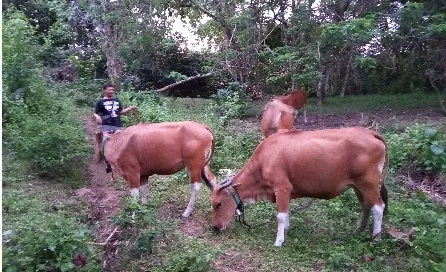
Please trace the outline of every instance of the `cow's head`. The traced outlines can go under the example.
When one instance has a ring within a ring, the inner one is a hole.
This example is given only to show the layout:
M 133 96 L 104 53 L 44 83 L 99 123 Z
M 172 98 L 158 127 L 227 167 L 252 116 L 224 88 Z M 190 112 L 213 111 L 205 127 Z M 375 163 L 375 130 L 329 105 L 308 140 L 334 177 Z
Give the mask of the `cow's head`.
M 227 178 L 222 182 L 217 185 L 214 189 L 212 193 L 212 201 L 211 199 L 212 207 L 212 225 L 215 230 L 224 230 L 236 212 L 237 206 L 236 202 L 238 197 L 236 190 L 237 184 L 233 186 L 231 178 Z

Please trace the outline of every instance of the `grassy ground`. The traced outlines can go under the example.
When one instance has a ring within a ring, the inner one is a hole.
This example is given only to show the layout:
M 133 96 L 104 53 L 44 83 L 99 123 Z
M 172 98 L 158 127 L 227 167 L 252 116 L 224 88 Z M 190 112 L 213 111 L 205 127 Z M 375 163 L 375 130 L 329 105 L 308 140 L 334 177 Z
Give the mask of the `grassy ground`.
M 246 208 L 246 220 L 253 228 L 248 230 L 233 222 L 225 233 L 217 236 L 210 229 L 211 214 L 208 188 L 202 189 L 194 214 L 184 223 L 178 219 L 188 203 L 190 188 L 184 171 L 173 176 L 152 178 L 151 198 L 149 207 L 138 207 L 140 214 L 150 214 L 152 219 L 138 227 L 152 232 L 147 239 L 151 241 L 150 245 L 137 248 L 141 235 L 133 233 L 127 237 L 138 257 L 129 259 L 128 254 L 121 255 L 116 270 L 135 271 L 139 269 L 155 271 L 366 271 L 445 271 L 446 209 L 428 199 L 423 193 L 409 192 L 395 182 L 394 172 L 387 177 L 390 192 L 389 215 L 385 218 L 383 238 L 377 245 L 370 244 L 370 227 L 366 233 L 353 233 L 360 215 L 359 205 L 352 191 L 330 201 L 318 200 L 308 208 L 302 208 L 308 200 L 294 200 L 290 228 L 283 248 L 273 247 L 276 233 L 275 205 L 271 203 L 257 203 Z M 435 106 L 435 97 L 415 95 L 352 97 L 327 99 L 328 106 L 322 109 L 310 105 L 309 111 L 336 112 L 340 110 L 370 110 L 388 107 L 399 110 L 402 106 L 428 108 Z M 238 121 L 224 128 L 213 161 L 214 172 L 223 166 L 240 170 L 260 138 L 258 131 L 247 131 L 237 134 L 233 133 L 241 129 Z M 179 120 L 200 120 L 208 123 L 212 121 L 204 116 L 205 108 L 209 101 L 201 99 L 167 99 L 168 108 L 175 109 L 175 118 Z M 415 233 L 408 242 L 390 235 L 386 231 L 394 227 L 404 233 L 415 227 Z M 131 228 L 135 230 L 138 223 L 134 222 Z M 211 123 L 219 132 L 223 130 Z M 260 103 L 251 107 L 261 107 Z
M 309 98 L 307 109 L 309 112 L 328 113 L 349 112 L 371 110 L 393 109 L 394 110 L 403 109 L 426 108 L 430 108 L 439 107 L 438 98 L 436 94 L 418 93 L 412 94 L 377 95 L 363 95 L 340 97 L 329 97 L 324 100 L 324 107 L 317 106 L 315 98 Z M 259 114 L 263 108 L 265 101 L 258 101 L 250 105 L 249 114 L 252 115 Z
M 24 165 L 7 155 L 3 154 L 2 209 L 2 228 L 3 232 L 2 255 L 3 271 L 44 271 L 94 271 L 100 269 L 100 251 L 88 243 L 95 240 L 87 225 L 87 216 L 90 211 L 90 203 L 74 196 L 75 191 L 72 187 L 65 184 L 46 181 L 26 173 Z M 75 264 L 74 258 L 81 258 L 85 257 L 86 262 L 82 264 Z
M 118 252 L 113 271 L 324 271 L 446 271 L 446 209 L 430 200 L 422 193 L 408 191 L 395 182 L 395 174 L 391 173 L 387 179 L 390 192 L 389 215 L 385 218 L 383 239 L 375 246 L 369 243 L 369 232 L 358 234 L 354 233 L 359 214 L 359 206 L 353 192 L 349 192 L 335 199 L 328 201 L 318 200 L 307 208 L 302 208 L 309 200 L 294 200 L 291 212 L 291 228 L 287 234 L 284 248 L 273 247 L 276 231 L 275 206 L 271 203 L 257 203 L 246 208 L 246 219 L 253 229 L 248 230 L 233 222 L 225 233 L 216 236 L 210 229 L 211 216 L 209 190 L 203 187 L 193 214 L 185 223 L 178 220 L 189 201 L 190 189 L 185 171 L 183 171 L 172 176 L 154 176 L 151 180 L 151 196 L 149 205 L 142 206 L 123 197 L 120 213 L 113 220 L 121 229 Z M 53 184 L 20 174 L 23 169 L 3 157 L 3 163 L 15 167 L 3 168 L 3 232 L 16 228 L 25 222 L 35 221 L 34 227 L 42 223 L 54 236 L 47 234 L 43 237 L 60 237 L 59 243 L 67 243 L 91 241 L 91 236 L 80 237 L 70 235 L 78 230 L 69 228 L 67 232 L 61 232 L 67 225 L 56 227 L 58 222 L 70 220 L 82 230 L 89 204 L 73 196 L 74 190 L 62 184 Z M 198 99 L 169 99 L 164 99 L 167 107 L 158 111 L 169 120 L 196 120 L 209 124 L 218 136 L 217 150 L 212 162 L 213 170 L 225 167 L 237 169 L 242 167 L 261 138 L 257 129 L 243 126 L 243 121 L 236 120 L 223 129 L 205 110 L 210 100 Z M 430 108 L 436 105 L 436 96 L 415 94 L 390 96 L 362 96 L 326 99 L 327 107 L 316 107 L 311 99 L 308 112 L 331 112 L 369 110 L 387 108 Z M 415 227 L 415 233 L 407 244 L 403 239 L 391 237 L 387 232 L 392 226 L 406 233 L 410 228 Z M 248 108 L 252 115 L 260 114 L 264 102 L 255 102 Z M 28 242 L 32 247 L 25 252 L 36 252 L 41 242 L 31 235 Z M 97 261 L 98 255 L 94 253 L 89 260 L 91 271 L 98 271 Z M 4 233 L 3 257 L 12 257 L 5 254 L 11 245 Z M 127 186 L 121 179 L 115 187 L 127 190 Z M 43 247 L 50 249 L 51 241 L 44 240 Z M 90 247 L 89 252 L 97 252 Z M 33 244 L 32 239 L 38 242 Z

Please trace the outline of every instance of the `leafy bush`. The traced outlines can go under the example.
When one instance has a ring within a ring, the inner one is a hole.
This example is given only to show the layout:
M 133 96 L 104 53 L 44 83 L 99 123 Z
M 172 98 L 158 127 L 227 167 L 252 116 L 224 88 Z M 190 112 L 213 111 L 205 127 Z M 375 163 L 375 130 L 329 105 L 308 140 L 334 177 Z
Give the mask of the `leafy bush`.
M 27 192 L 10 189 L 3 192 L 3 258 L 2 263 L 4 271 L 96 271 L 100 269 L 95 249 L 85 242 L 93 240 L 92 233 L 78 221 L 67 217 L 62 213 L 49 213 L 45 210 L 48 204 L 45 200 L 36 195 L 34 189 Z
M 137 109 L 136 111 L 127 117 L 123 116 L 122 121 L 127 126 L 143 122 L 151 122 L 155 123 L 160 122 L 173 121 L 172 117 L 174 114 L 173 110 L 168 108 L 165 102 L 161 100 L 160 94 L 154 92 L 144 93 L 140 93 L 136 92 L 131 88 L 121 91 L 117 95 L 125 107 L 132 105 L 136 105 Z
M 217 94 L 212 96 L 215 102 L 213 106 L 214 111 L 219 115 L 220 120 L 221 124 L 225 126 L 228 124 L 229 120 L 240 117 L 246 114 L 248 104 L 247 103 L 248 96 L 246 90 L 246 86 L 237 82 L 230 82 L 227 88 L 218 90 Z
M 11 145 L 19 158 L 31 163 L 33 169 L 36 173 L 54 178 L 76 178 L 81 179 L 82 170 L 85 165 L 84 159 L 88 154 L 88 147 L 83 135 L 84 131 L 80 129 L 81 125 L 79 121 L 73 118 L 65 118 L 73 120 L 63 120 L 63 117 L 58 116 L 48 117 L 43 117 L 36 115 L 31 115 L 21 121 L 7 126 L 7 135 L 11 140 Z
M 217 130 L 213 132 L 216 139 L 216 151 L 211 161 L 211 168 L 214 169 L 230 168 L 231 169 L 239 169 L 242 165 L 246 163 L 251 156 L 254 150 L 259 144 L 261 140 L 260 134 L 256 133 L 248 133 L 240 135 L 235 135 L 227 136 L 228 132 L 225 130 Z
M 3 54 L 4 58 L 3 73 L 3 89 L 2 98 L 3 110 L 4 146 L 12 153 L 32 166 L 37 173 L 48 175 L 55 178 L 65 178 L 81 180 L 82 166 L 86 163 L 83 159 L 88 155 L 86 142 L 81 123 L 76 114 L 74 106 L 66 96 L 54 92 L 46 82 L 42 74 L 41 61 L 38 57 L 40 48 L 33 37 L 34 30 L 23 14 L 12 9 L 5 17 L 3 32 Z
M 95 101 L 96 101 L 101 97 L 103 92 L 102 88 L 105 83 L 105 80 L 80 79 L 73 83 L 64 83 L 55 85 L 54 88 L 58 93 L 69 98 L 74 101 L 75 104 L 79 106 L 94 106 Z
M 429 172 L 442 173 L 446 173 L 446 133 L 424 125 L 416 124 L 408 128 L 401 134 L 393 133 L 387 133 L 386 137 L 389 146 L 391 167 L 398 168 L 410 163 Z
M 5 244 L 3 256 L 3 267 L 10 271 L 21 271 L 30 269 L 40 271 L 74 271 L 76 265 L 83 267 L 82 271 L 90 271 L 95 266 L 95 262 L 92 262 L 94 249 L 85 243 L 86 240 L 92 240 L 91 234 L 86 228 L 79 227 L 78 223 L 71 219 L 60 216 L 50 216 L 48 217 L 43 217 L 38 220 L 29 222 L 19 226 L 12 231 L 6 232 L 11 234 Z
M 200 242 L 196 240 L 191 240 L 185 242 L 184 246 L 180 247 L 173 251 L 169 253 L 166 257 L 166 261 L 162 267 L 153 269 L 153 271 L 186 272 L 192 271 L 203 272 L 212 271 L 211 262 L 219 253 L 217 250 L 211 248 L 206 244 Z

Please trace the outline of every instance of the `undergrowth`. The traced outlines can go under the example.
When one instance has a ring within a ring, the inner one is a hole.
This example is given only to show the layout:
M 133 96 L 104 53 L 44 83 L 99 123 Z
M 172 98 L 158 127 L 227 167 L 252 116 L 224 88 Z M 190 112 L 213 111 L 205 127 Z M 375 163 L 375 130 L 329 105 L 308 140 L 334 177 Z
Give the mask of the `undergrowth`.
M 94 240 L 91 232 L 87 227 L 84 221 L 89 211 L 88 203 L 71 198 L 72 190 L 65 185 L 45 182 L 25 174 L 19 167 L 22 163 L 7 156 L 8 165 L 3 164 L 3 172 L 7 181 L 3 186 L 2 203 L 2 227 L 3 231 L 2 256 L 3 271 L 11 272 L 16 271 L 97 271 L 100 267 L 98 250 L 88 243 Z M 10 174 L 15 169 L 15 175 Z
M 410 137 L 410 145 L 416 145 L 424 150 L 432 150 L 432 145 L 438 144 L 431 131 L 426 134 L 426 128 L 414 126 L 407 130 L 419 131 L 418 137 L 408 132 L 387 131 L 385 135 L 391 139 L 391 170 L 387 181 L 390 193 L 390 212 L 385 219 L 383 237 L 376 245 L 370 243 L 371 221 L 365 233 L 353 233 L 360 215 L 360 207 L 354 193 L 350 191 L 330 201 L 318 200 L 308 208 L 301 208 L 309 200 L 294 200 L 291 211 L 291 228 L 287 234 L 284 247 L 279 249 L 273 246 L 276 231 L 275 204 L 262 202 L 246 207 L 246 219 L 253 228 L 248 231 L 233 221 L 223 234 L 215 235 L 210 229 L 211 211 L 209 207 L 209 190 L 203 186 L 193 214 L 185 223 L 178 220 L 190 197 L 190 187 L 185 170 L 168 177 L 151 177 L 151 198 L 147 207 L 134 207 L 130 210 L 127 202 L 117 219 L 129 229 L 127 239 L 134 251 L 123 249 L 118 268 L 133 272 L 142 268 L 152 271 L 222 271 L 226 269 L 254 271 L 312 271 L 316 268 L 325 271 L 444 271 L 446 255 L 443 245 L 446 241 L 446 210 L 418 192 L 409 192 L 393 181 L 394 172 L 401 166 L 398 161 L 407 161 L 408 157 L 400 155 Z M 215 173 L 222 168 L 241 169 L 262 139 L 258 131 L 241 131 L 230 122 L 219 123 L 219 112 L 212 111 L 213 103 L 195 99 L 183 99 L 187 105 L 181 108 L 180 98 L 173 100 L 162 98 L 149 103 L 162 103 L 155 107 L 160 111 L 160 120 L 198 120 L 212 127 L 217 140 L 217 147 L 211 166 Z M 386 233 L 393 228 L 405 234 L 412 228 L 415 232 L 408 241 Z M 425 158 L 429 153 L 417 152 L 419 164 L 425 170 L 435 170 L 426 167 L 428 162 Z M 191 224 L 200 229 L 200 234 L 192 235 L 186 229 Z M 166 217 L 166 209 L 171 209 Z M 433 148 L 437 154 L 439 149 Z M 443 132 L 436 131 L 441 136 Z

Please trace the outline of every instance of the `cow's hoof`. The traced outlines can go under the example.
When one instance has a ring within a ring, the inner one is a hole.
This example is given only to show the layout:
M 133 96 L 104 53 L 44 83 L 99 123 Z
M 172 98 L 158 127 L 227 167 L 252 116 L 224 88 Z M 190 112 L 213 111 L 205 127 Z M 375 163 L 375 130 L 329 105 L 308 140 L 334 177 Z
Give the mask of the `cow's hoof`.
M 355 229 L 355 233 L 359 233 L 364 232 L 365 228 L 366 227 L 359 227 Z
M 188 217 L 182 216 L 181 217 L 181 222 L 184 223 L 188 220 Z
M 376 235 L 372 237 L 371 242 L 372 245 L 374 245 L 378 244 L 381 239 L 381 233 L 380 233 L 376 234 Z
M 274 245 L 274 246 L 278 247 L 282 247 L 283 242 L 279 241 L 276 241 Z

